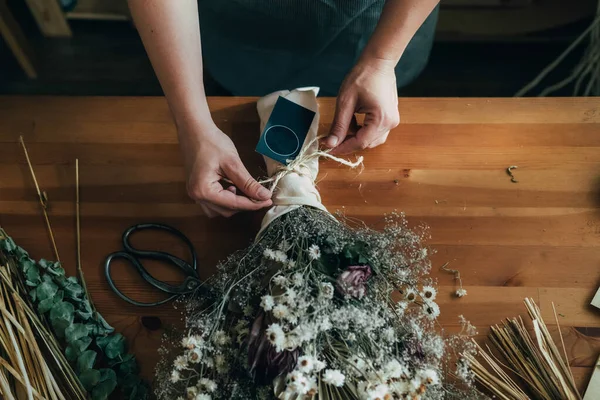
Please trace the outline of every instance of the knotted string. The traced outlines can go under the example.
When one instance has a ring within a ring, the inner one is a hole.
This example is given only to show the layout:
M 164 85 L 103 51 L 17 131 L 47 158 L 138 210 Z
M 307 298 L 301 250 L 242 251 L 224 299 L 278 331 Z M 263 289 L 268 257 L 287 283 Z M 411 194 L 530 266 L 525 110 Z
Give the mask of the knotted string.
M 332 160 L 338 163 L 349 167 L 353 169 L 363 165 L 363 156 L 358 156 L 355 162 L 329 154 L 332 150 L 318 150 L 309 153 L 312 146 L 326 136 L 318 136 L 313 139 L 301 149 L 295 159 L 291 160 L 287 160 L 287 165 L 281 165 L 277 168 L 277 172 L 269 178 L 259 181 L 262 184 L 270 184 L 269 190 L 273 192 L 281 180 L 287 175 L 291 173 L 295 173 L 302 176 L 309 176 L 314 183 L 317 177 L 312 175 L 310 167 L 307 165 L 309 162 L 322 157 Z

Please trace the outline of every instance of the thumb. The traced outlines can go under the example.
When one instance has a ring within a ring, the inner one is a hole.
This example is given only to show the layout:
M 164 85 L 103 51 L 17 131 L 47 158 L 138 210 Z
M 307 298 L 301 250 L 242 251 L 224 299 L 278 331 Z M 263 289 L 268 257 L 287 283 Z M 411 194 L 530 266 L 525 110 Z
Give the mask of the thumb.
M 345 100 L 338 98 L 336 105 L 336 109 L 330 133 L 323 143 L 328 147 L 333 148 L 343 142 L 347 135 L 350 127 L 350 125 L 353 120 L 356 103 L 356 99 Z
M 223 165 L 223 170 L 226 175 L 233 183 L 240 190 L 251 199 L 260 200 L 267 200 L 271 198 L 271 192 L 254 179 L 247 170 L 239 158 Z

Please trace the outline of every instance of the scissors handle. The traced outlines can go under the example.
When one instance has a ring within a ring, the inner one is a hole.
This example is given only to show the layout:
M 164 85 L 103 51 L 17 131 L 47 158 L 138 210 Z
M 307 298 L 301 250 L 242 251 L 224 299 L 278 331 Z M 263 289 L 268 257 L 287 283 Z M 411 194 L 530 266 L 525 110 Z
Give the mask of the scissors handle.
M 173 264 L 182 270 L 189 276 L 197 277 L 197 254 L 193 245 L 189 239 L 182 233 L 178 230 L 170 226 L 156 223 L 145 223 L 143 224 L 137 224 L 132 226 L 125 231 L 122 238 L 124 250 L 137 257 L 158 260 Z M 188 247 L 192 259 L 191 266 L 188 262 L 168 253 L 160 251 L 153 251 L 141 250 L 133 248 L 129 241 L 130 234 L 142 230 L 162 230 L 172 234 L 182 240 Z
M 105 275 L 108 283 L 112 290 L 122 299 L 133 305 L 144 307 L 148 307 L 161 305 L 171 301 L 178 297 L 183 293 L 178 293 L 177 287 L 157 280 L 149 274 L 146 270 L 136 258 L 127 252 L 121 251 L 108 255 L 105 262 Z M 166 293 L 172 293 L 170 296 L 160 301 L 147 303 L 136 301 L 127 296 L 118 289 L 114 283 L 111 274 L 111 262 L 117 258 L 123 258 L 130 262 L 138 271 L 144 280 L 145 280 L 153 286 L 161 290 Z M 194 278 L 187 277 L 183 284 L 187 287 L 194 281 Z M 198 286 L 197 281 L 194 286 Z

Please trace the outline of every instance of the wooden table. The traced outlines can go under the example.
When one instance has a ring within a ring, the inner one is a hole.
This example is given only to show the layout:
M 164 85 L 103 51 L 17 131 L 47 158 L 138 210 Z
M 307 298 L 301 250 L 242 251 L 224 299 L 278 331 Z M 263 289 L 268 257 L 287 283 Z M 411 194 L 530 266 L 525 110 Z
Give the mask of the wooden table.
M 405 211 L 411 223 L 430 225 L 430 246 L 438 251 L 433 257 L 433 275 L 440 283 L 441 324 L 451 330 L 458 326 L 458 315 L 463 314 L 485 334 L 490 325 L 525 312 L 522 300 L 530 296 L 540 304 L 547 322 L 553 322 L 551 302 L 556 304 L 570 359 L 580 386 L 584 388 L 600 348 L 600 311 L 587 306 L 600 283 L 600 99 L 400 99 L 402 123 L 391 135 L 387 144 L 365 153 L 365 170 L 361 174 L 328 162 L 322 162 L 320 188 L 325 205 L 331 210 L 341 209 L 373 226 L 380 226 L 383 213 L 394 210 Z M 90 98 L 0 97 L 0 225 L 36 257 L 53 258 L 31 179 L 17 140 L 21 133 L 25 137 L 40 185 L 48 192 L 51 219 L 61 256 L 68 272 L 75 274 L 74 186 L 76 157 L 80 160 L 83 263 L 87 281 L 97 307 L 112 325 L 127 335 L 147 377 L 152 376 L 161 334 L 153 317 L 159 317 L 163 327 L 181 319 L 171 305 L 150 309 L 132 307 L 114 296 L 106 284 L 101 265 L 107 253 L 120 249 L 120 236 L 124 229 L 137 222 L 158 221 L 173 225 L 187 234 L 197 246 L 203 278 L 211 274 L 217 261 L 250 241 L 261 217 L 257 214 L 243 214 L 228 220 L 208 220 L 187 197 L 175 130 L 163 98 Z M 259 131 L 254 98 L 214 98 L 209 101 L 215 122 L 234 139 L 245 161 L 255 175 L 261 175 L 262 161 L 253 151 Z M 145 301 L 157 298 L 130 269 L 122 267 L 114 274 L 124 291 Z M 447 261 L 461 271 L 468 296 L 458 300 L 450 295 L 456 288 L 452 275 L 437 269 Z M 137 237 L 139 245 L 184 253 L 166 237 Z M 326 132 L 333 117 L 334 99 L 321 99 L 321 131 Z M 514 164 L 517 183 L 512 183 L 505 169 Z M 174 273 L 156 269 L 159 278 L 174 279 Z

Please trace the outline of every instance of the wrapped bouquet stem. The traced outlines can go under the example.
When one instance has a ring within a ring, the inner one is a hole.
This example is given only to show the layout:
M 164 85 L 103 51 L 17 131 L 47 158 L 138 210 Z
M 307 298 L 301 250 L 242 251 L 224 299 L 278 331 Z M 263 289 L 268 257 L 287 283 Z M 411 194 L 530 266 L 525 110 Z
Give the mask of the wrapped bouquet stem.
M 430 268 L 427 248 L 421 244 L 426 231 L 409 229 L 402 215 L 392 214 L 385 216 L 386 227 L 381 231 L 352 227 L 342 218 L 335 218 L 323 205 L 315 184 L 320 156 L 329 156 L 318 150 L 318 113 L 315 89 L 309 88 L 271 94 L 259 100 L 258 107 L 263 129 L 279 95 L 317 113 L 300 155 L 286 166 L 269 159 L 265 159 L 273 191 L 273 207 L 267 212 L 256 240 L 248 248 L 229 255 L 209 282 L 213 292 L 212 302 L 199 296 L 185 299 L 186 330 L 182 336 L 166 343 L 158 370 L 158 397 L 164 399 L 280 399 L 284 400 L 319 399 L 446 399 L 453 388 L 444 383 L 442 369 L 446 343 L 433 327 L 440 310 L 435 302 L 436 290 L 427 275 Z M 354 163 L 341 160 L 350 167 L 359 167 L 361 159 Z M 400 296 L 399 303 L 392 300 L 393 292 Z

